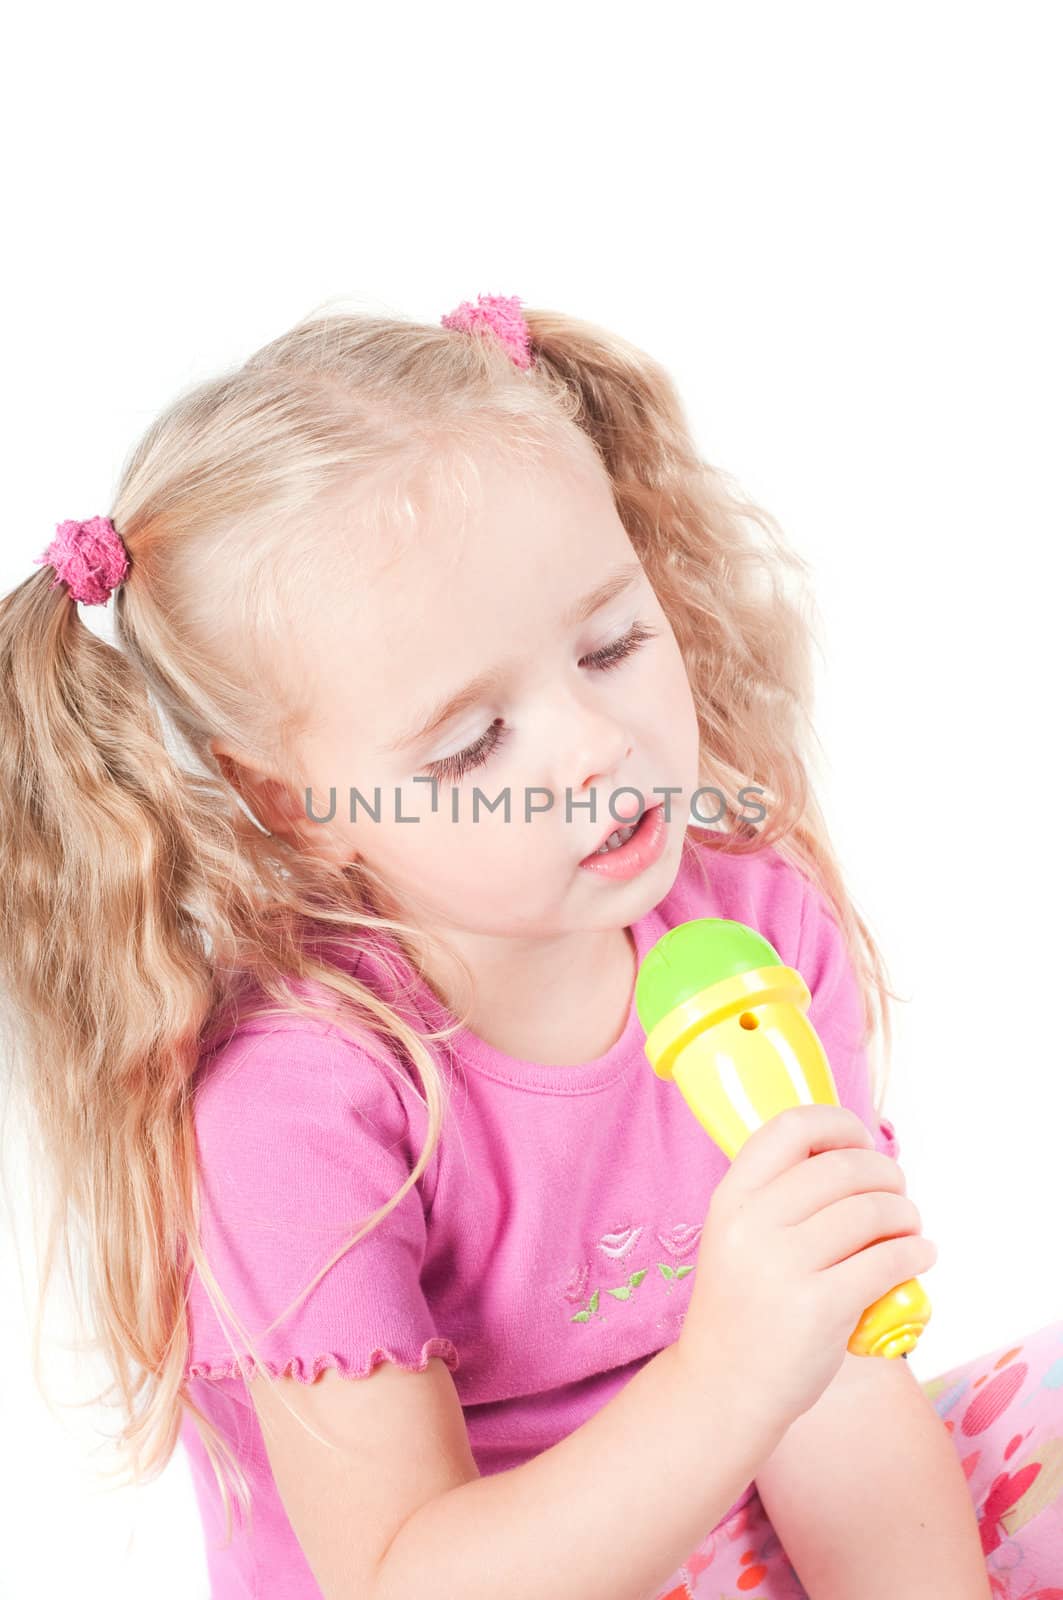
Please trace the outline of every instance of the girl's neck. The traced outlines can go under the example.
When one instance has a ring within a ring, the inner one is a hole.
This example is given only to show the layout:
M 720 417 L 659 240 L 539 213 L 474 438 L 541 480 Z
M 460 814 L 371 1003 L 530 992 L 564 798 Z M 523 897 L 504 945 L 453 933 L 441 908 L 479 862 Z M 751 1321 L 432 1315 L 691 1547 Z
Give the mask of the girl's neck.
M 578 930 L 553 941 L 526 941 L 440 936 L 441 950 L 426 954 L 425 978 L 431 991 L 450 1015 L 456 1015 L 464 987 L 463 976 L 448 955 L 454 947 L 473 972 L 475 989 L 465 1027 L 491 1047 L 514 1058 L 554 1066 L 579 1065 L 604 1055 L 623 1033 L 629 1015 L 638 965 L 637 950 L 630 927 L 592 931 Z M 408 920 L 410 915 L 381 883 L 363 890 L 367 907 L 377 914 Z
M 622 1035 L 629 1015 L 637 969 L 637 952 L 630 928 L 577 932 L 553 944 L 537 943 L 530 956 L 526 945 L 517 957 L 505 951 L 486 967 L 467 958 L 476 978 L 476 993 L 466 1025 L 479 1039 L 513 1058 L 554 1066 L 578 1065 L 604 1055 Z M 454 1012 L 459 985 L 444 970 L 430 970 L 427 976 L 434 993 L 448 1011 Z

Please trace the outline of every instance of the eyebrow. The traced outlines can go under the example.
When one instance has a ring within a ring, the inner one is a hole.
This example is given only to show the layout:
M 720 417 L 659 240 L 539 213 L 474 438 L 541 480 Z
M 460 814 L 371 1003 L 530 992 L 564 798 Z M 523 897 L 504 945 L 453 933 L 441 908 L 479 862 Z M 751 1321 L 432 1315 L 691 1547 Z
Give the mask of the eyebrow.
M 382 747 L 389 753 L 395 753 L 421 742 L 458 714 L 481 701 L 501 685 L 504 675 L 503 667 L 494 667 L 479 673 L 461 688 L 428 711 L 415 725 L 393 742 Z M 592 591 L 570 607 L 562 618 L 563 626 L 572 627 L 586 621 L 599 610 L 635 584 L 643 575 L 642 564 L 636 561 L 627 563 L 613 571 Z

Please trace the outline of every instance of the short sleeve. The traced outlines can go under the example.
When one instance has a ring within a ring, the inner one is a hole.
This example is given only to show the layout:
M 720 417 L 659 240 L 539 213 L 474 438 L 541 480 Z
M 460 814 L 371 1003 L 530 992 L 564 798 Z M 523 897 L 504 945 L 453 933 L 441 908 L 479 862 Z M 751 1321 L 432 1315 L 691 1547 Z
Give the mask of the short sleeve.
M 868 1056 L 863 1039 L 865 1022 L 861 988 L 841 930 L 822 892 L 808 882 L 803 907 L 796 967 L 809 988 L 811 999 L 808 1014 L 828 1056 L 841 1104 L 856 1113 L 874 1136 L 875 1148 L 896 1159 L 901 1148 L 892 1122 L 875 1114 Z
M 387 1065 L 327 1024 L 296 1018 L 295 1023 L 239 1033 L 205 1065 L 194 1099 L 202 1249 L 223 1293 L 247 1328 L 265 1371 L 311 1382 L 328 1366 L 352 1377 L 367 1375 L 381 1360 L 419 1371 L 436 1355 L 455 1371 L 459 1353 L 444 1331 L 437 1329 L 420 1283 L 426 1250 L 426 1218 L 420 1187 L 416 1183 L 390 1213 L 334 1262 L 294 1310 L 289 1305 L 364 1221 L 397 1191 L 416 1164 L 423 1138 L 412 1138 L 410 1113 Z M 233 1346 L 246 1351 L 228 1316 L 223 1328 L 193 1264 L 188 1284 L 189 1377 L 232 1378 L 241 1376 Z M 286 1310 L 277 1328 L 265 1331 Z

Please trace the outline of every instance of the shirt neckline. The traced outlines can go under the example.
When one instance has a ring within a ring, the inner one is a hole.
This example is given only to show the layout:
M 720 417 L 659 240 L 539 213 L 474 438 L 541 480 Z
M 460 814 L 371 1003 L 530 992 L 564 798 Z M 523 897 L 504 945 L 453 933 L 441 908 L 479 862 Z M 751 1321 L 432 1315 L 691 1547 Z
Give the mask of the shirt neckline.
M 629 1074 L 638 1062 L 649 1068 L 644 1049 L 646 1036 L 637 1012 L 634 981 L 627 1016 L 621 1033 L 608 1050 L 592 1060 L 572 1065 L 547 1064 L 509 1056 L 463 1026 L 439 1044 L 445 1045 L 459 1065 L 467 1066 L 479 1075 L 523 1090 L 564 1095 L 597 1092 Z M 414 1015 L 408 1019 L 416 1025 L 418 1015 L 433 1030 L 452 1026 L 457 1020 L 387 935 L 382 942 L 399 966 L 404 982 L 405 1001 L 394 993 L 395 967 L 391 967 L 385 986 L 389 1003 L 403 1008 L 412 999 Z M 685 847 L 675 882 L 663 898 L 630 926 L 636 950 L 636 978 L 645 956 L 670 925 L 665 905 L 691 871 Z M 373 946 L 358 953 L 353 970 L 356 975 L 366 956 L 372 968 L 380 962 L 380 948 Z
M 467 1027 L 460 1027 L 444 1040 L 428 1042 L 447 1049 L 459 1065 L 469 1067 L 476 1073 L 517 1088 L 551 1094 L 587 1094 L 607 1087 L 644 1057 L 645 1034 L 636 1004 L 636 984 L 632 981 L 628 1011 L 622 1032 L 603 1055 L 565 1067 L 542 1061 L 527 1061 L 505 1053 Z M 457 1018 L 439 999 L 432 988 L 413 968 L 391 939 L 383 939 L 387 947 L 387 1001 L 401 1007 L 416 1025 L 416 1016 L 409 1016 L 407 1005 L 432 1029 L 451 1027 Z M 636 950 L 636 976 L 648 952 L 664 930 L 664 919 L 657 905 L 629 925 Z M 372 966 L 378 966 L 381 953 L 377 947 L 362 951 L 354 966 L 355 975 L 367 954 Z M 395 959 L 402 975 L 399 984 L 403 991 L 402 1001 L 395 992 Z
M 588 1061 L 569 1065 L 548 1064 L 510 1056 L 463 1026 L 445 1042 L 459 1061 L 484 1076 L 521 1089 L 560 1094 L 582 1094 L 603 1089 L 631 1070 L 640 1057 L 648 1069 L 644 1051 L 646 1035 L 637 1012 L 634 981 L 627 1016 L 622 1032 L 606 1052 Z M 636 975 L 647 953 L 664 930 L 664 920 L 656 905 L 630 926 L 636 950 Z M 416 979 L 417 1005 L 433 1028 L 448 1026 L 456 1020 L 421 979 Z

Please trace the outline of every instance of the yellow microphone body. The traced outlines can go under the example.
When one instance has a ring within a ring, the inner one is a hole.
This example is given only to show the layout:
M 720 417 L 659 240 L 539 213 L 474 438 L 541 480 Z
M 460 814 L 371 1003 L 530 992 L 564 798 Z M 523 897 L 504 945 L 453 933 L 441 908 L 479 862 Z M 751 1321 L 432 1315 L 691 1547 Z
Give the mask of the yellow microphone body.
M 781 1110 L 804 1103 L 841 1104 L 826 1052 L 807 1014 L 811 994 L 799 972 L 783 964 L 771 945 L 752 929 L 727 919 L 701 918 L 673 927 L 646 955 L 637 978 L 636 1002 L 647 1036 L 644 1050 L 658 1078 L 673 1080 L 703 1128 L 731 1161 L 748 1136 Z M 913 1348 L 932 1314 L 929 1299 L 916 1278 L 894 1287 L 864 1311 L 846 1347 L 853 1353 L 897 1357 Z

